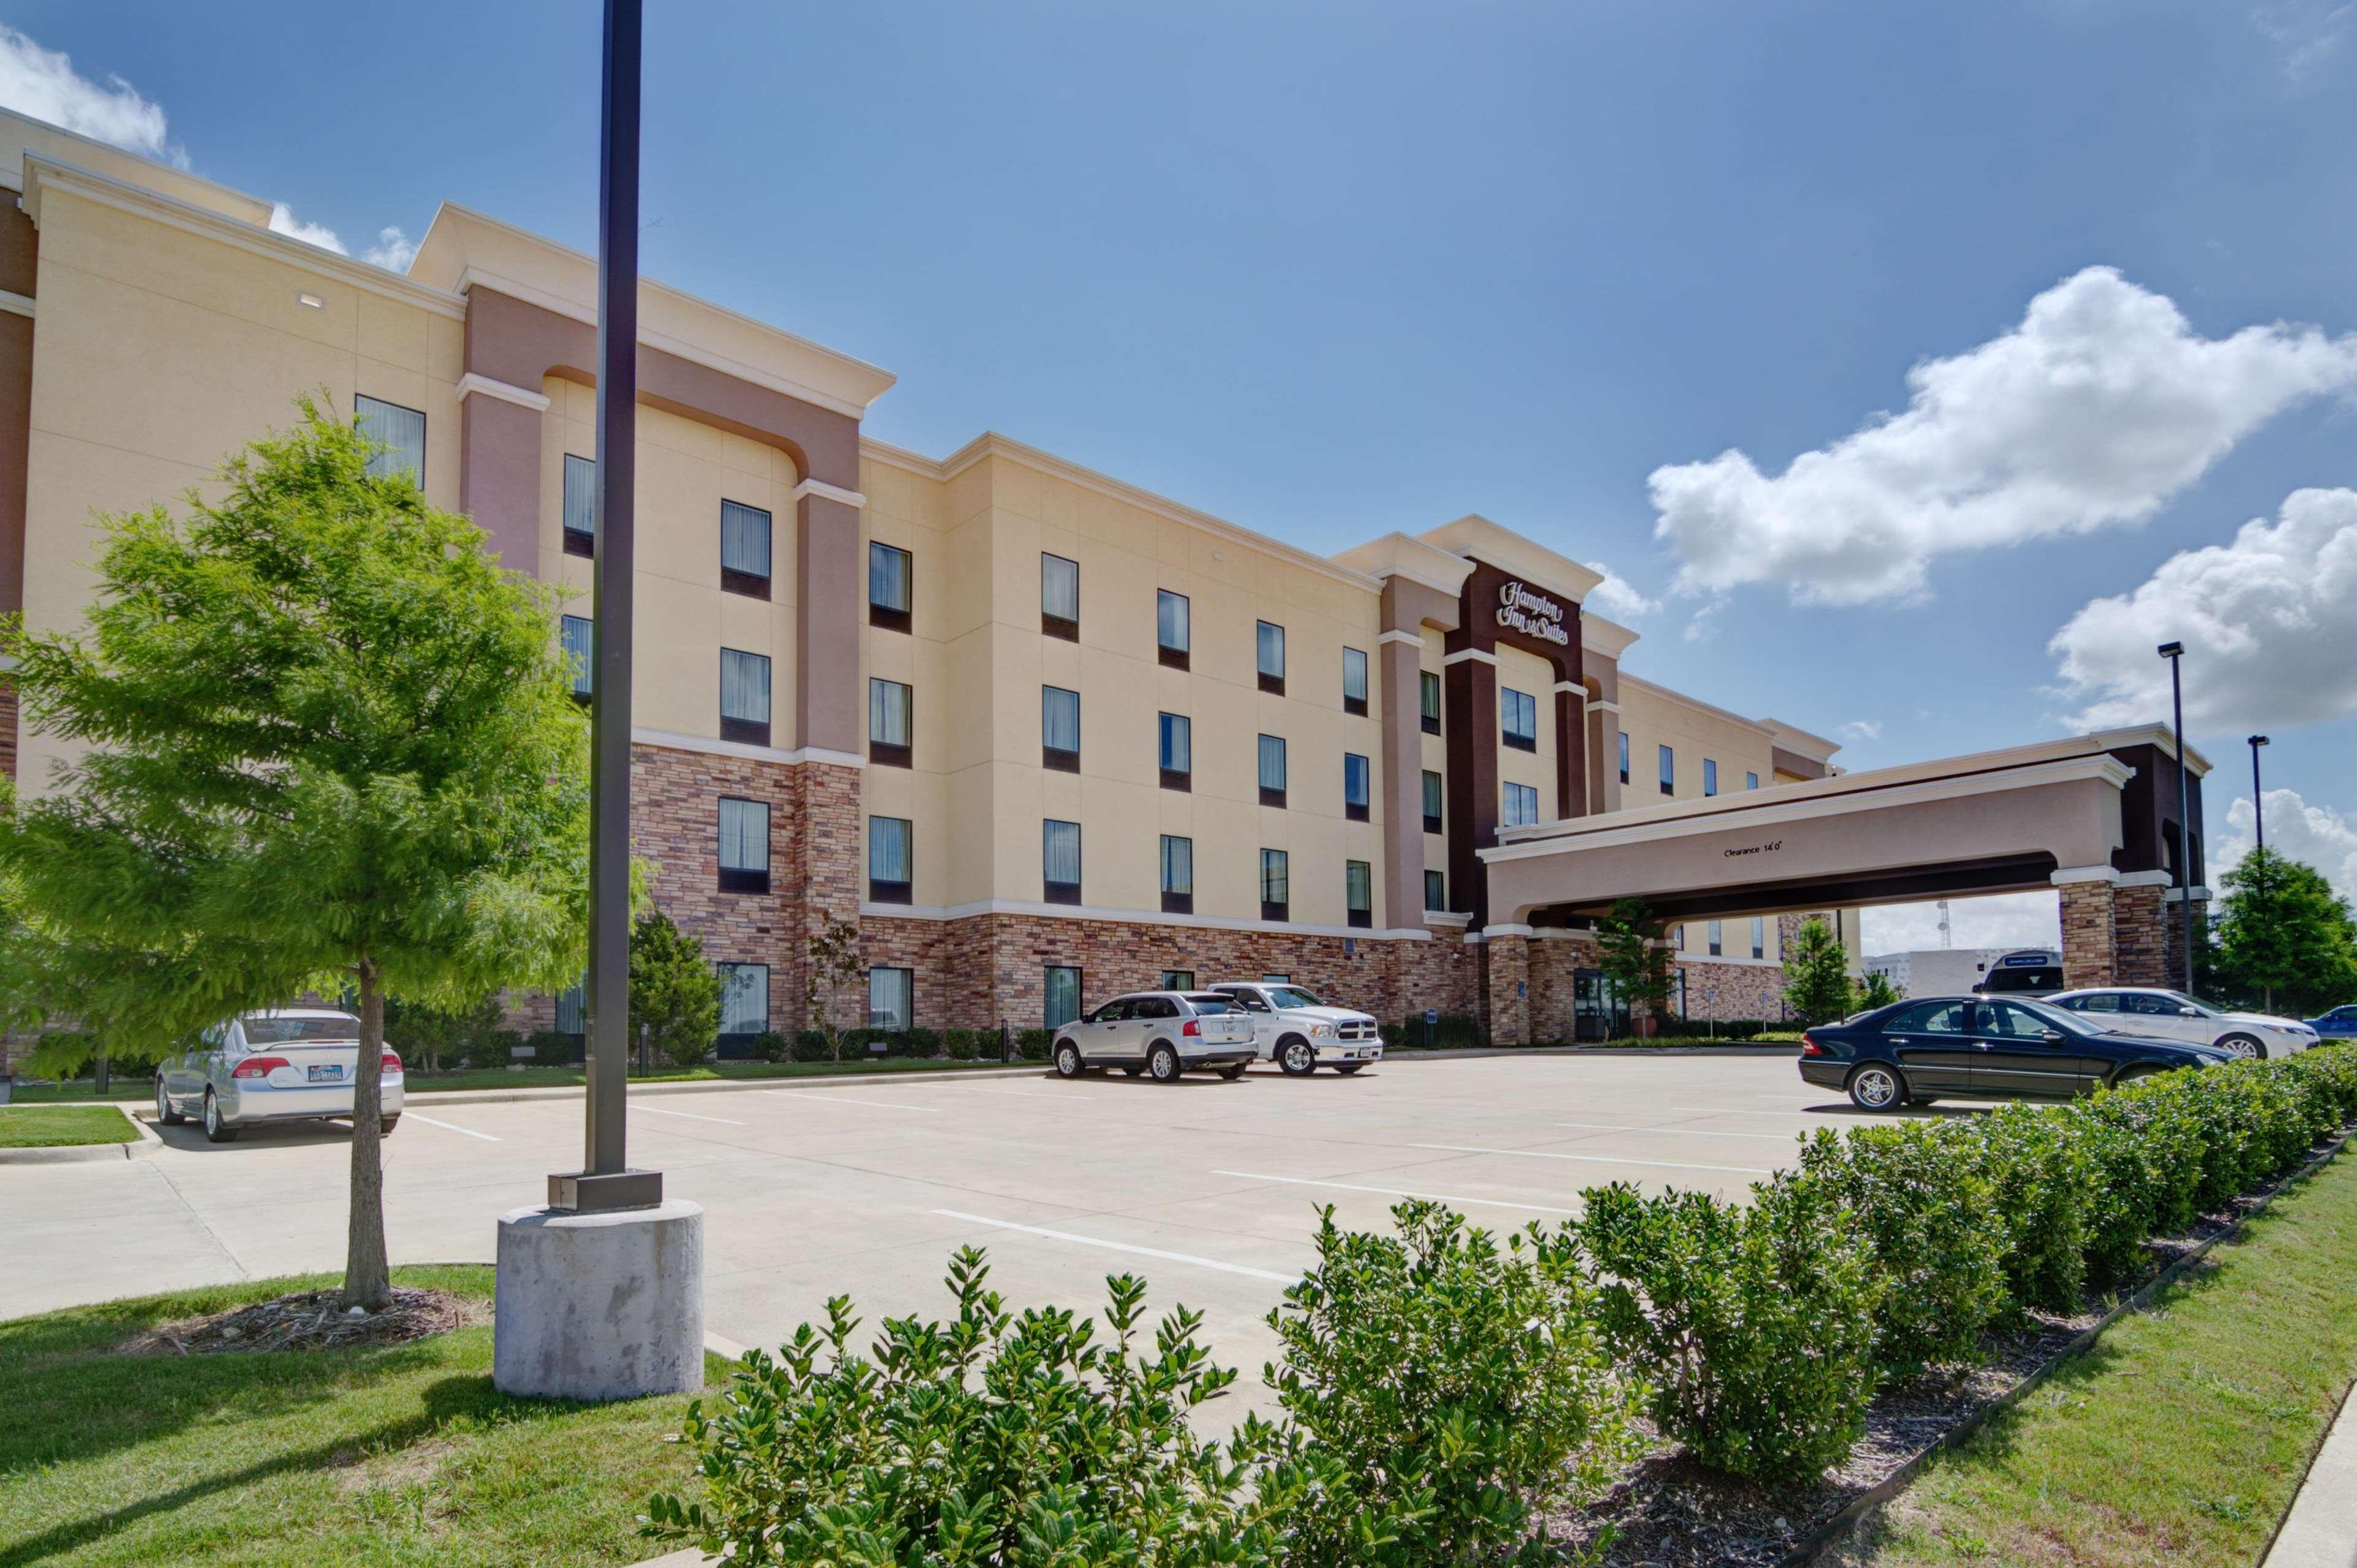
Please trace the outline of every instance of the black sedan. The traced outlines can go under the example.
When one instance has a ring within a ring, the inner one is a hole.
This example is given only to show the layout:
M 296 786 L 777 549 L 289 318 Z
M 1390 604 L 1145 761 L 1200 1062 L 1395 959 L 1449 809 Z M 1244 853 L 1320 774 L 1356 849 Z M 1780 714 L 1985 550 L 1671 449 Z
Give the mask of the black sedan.
M 1951 996 L 1906 1001 L 1835 1024 L 1813 1026 L 1803 1034 L 1799 1072 L 1809 1083 L 1844 1090 L 1860 1109 L 1880 1112 L 1906 1104 L 1928 1105 L 1942 1098 L 2063 1100 L 2159 1072 L 2232 1060 L 2231 1054 L 2211 1047 L 2108 1030 L 2091 1018 L 2029 999 Z

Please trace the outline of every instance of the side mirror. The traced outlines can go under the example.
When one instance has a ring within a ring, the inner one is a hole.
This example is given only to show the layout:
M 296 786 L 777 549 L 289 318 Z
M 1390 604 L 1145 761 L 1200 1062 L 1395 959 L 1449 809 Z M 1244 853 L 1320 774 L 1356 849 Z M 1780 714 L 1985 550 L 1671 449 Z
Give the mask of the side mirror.
M 2042 1032 L 2041 1038 L 2046 1042 L 2051 1044 L 2058 1044 L 2062 1042 L 2066 1037 L 2063 1032 L 2049 1027 Z
M 2179 1010 L 2179 1015 L 2187 1017 L 2199 1017 L 2202 1015 L 2198 1008 L 2190 1005 L 2182 1005 Z

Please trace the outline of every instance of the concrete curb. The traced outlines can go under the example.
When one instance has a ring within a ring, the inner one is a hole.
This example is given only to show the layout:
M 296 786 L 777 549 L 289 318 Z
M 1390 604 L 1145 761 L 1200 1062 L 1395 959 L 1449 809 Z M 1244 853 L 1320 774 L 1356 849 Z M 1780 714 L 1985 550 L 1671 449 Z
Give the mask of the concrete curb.
M 87 1163 L 149 1158 L 163 1145 L 159 1135 L 137 1117 L 131 1102 L 110 1101 L 60 1102 L 65 1104 L 110 1105 L 120 1111 L 139 1135 L 135 1142 L 48 1147 L 0 1149 L 0 1165 L 38 1165 Z
M 2351 1568 L 2357 1563 L 2357 1398 L 2344 1392 L 2343 1402 L 2263 1561 L 2263 1568 Z

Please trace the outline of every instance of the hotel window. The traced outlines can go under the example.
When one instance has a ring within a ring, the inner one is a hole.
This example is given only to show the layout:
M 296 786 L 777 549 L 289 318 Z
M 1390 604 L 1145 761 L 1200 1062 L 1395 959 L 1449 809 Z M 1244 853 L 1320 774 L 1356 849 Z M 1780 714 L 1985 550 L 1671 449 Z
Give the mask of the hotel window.
M 1043 898 L 1049 903 L 1078 905 L 1082 903 L 1082 830 L 1077 822 L 1047 819 L 1043 823 Z
M 1764 925 L 1764 917 L 1755 917 L 1750 919 L 1750 956 L 1755 959 L 1761 959 L 1765 957 Z
M 718 886 L 721 891 L 768 894 L 770 887 L 769 805 L 764 802 L 723 797 L 718 802 Z
M 1043 634 L 1078 642 L 1079 639 L 1079 568 L 1077 563 L 1044 552 L 1041 556 L 1041 629 Z
M 760 1035 L 770 1028 L 770 970 L 766 964 L 725 962 L 715 964 L 722 987 L 720 1036 L 748 1037 Z
M 1686 929 L 1684 925 L 1681 923 L 1673 927 L 1673 946 L 1675 950 L 1684 951 L 1686 948 Z
M 581 983 L 576 983 L 554 997 L 554 1029 L 561 1034 L 583 1036 L 587 1031 L 586 986 Z
M 1283 921 L 1288 918 L 1289 900 L 1289 856 L 1286 851 L 1263 848 L 1260 853 L 1260 880 L 1261 917 L 1264 920 Z
M 366 471 L 370 477 L 382 478 L 404 473 L 422 488 L 425 445 L 425 415 L 421 412 L 361 395 L 355 398 L 355 424 L 361 436 L 379 446 L 367 459 Z
M 1422 811 L 1424 831 L 1432 834 L 1444 832 L 1444 781 L 1441 773 L 1426 769 L 1422 773 Z
M 720 653 L 720 737 L 725 740 L 767 747 L 770 739 L 771 691 L 770 686 L 771 662 L 767 656 L 723 648 Z
M 1183 791 L 1191 791 L 1191 719 L 1185 715 L 1164 713 L 1158 715 L 1158 754 L 1161 788 Z
M 1187 596 L 1166 590 L 1157 590 L 1157 657 L 1161 665 L 1184 671 L 1190 667 L 1191 629 L 1190 625 L 1191 603 Z
M 1705 758 L 1703 765 L 1703 792 L 1706 797 L 1714 797 L 1717 792 L 1717 764 L 1714 759 Z
M 721 585 L 723 590 L 765 600 L 771 597 L 771 552 L 772 517 L 769 511 L 725 499 L 721 503 L 720 533 Z
M 1256 663 L 1259 691 L 1282 695 L 1285 692 L 1286 661 L 1285 628 L 1260 620 L 1256 625 Z
M 913 826 L 911 820 L 870 816 L 868 842 L 869 901 L 907 905 L 912 902 Z
M 1723 923 L 1717 918 L 1707 922 L 1706 934 L 1707 950 L 1710 956 L 1722 956 Z
M 581 557 L 595 557 L 597 468 L 593 460 L 568 454 L 563 459 L 563 553 Z
M 879 628 L 906 632 L 911 629 L 912 584 L 912 557 L 907 550 L 871 541 L 869 554 L 869 624 Z
M 1674 749 L 1665 744 L 1658 746 L 1660 793 L 1665 796 L 1674 795 L 1675 773 Z
M 1342 652 L 1343 667 L 1343 708 L 1347 714 L 1363 715 L 1368 713 L 1368 662 L 1366 654 L 1361 650 L 1345 647 Z
M 1745 777 L 1745 787 L 1747 791 L 1759 789 L 1759 776 L 1754 772 L 1746 772 Z
M 1503 745 L 1510 747 L 1533 752 L 1536 751 L 1536 702 L 1533 695 L 1509 688 L 1500 688 L 1500 708 Z
M 901 682 L 870 677 L 870 758 L 877 764 L 907 768 L 912 765 L 912 687 Z
M 1258 738 L 1258 781 L 1260 804 L 1283 808 L 1286 803 L 1286 742 L 1282 738 L 1263 734 Z
M 1501 826 L 1510 827 L 1535 824 L 1538 821 L 1538 794 L 1534 787 L 1510 782 L 1502 784 L 1502 803 Z
M 1167 991 L 1191 991 L 1196 989 L 1196 971 L 1168 970 L 1161 972 L 1159 989 Z
M 594 648 L 594 623 L 587 618 L 562 616 L 560 627 L 560 648 L 570 670 L 571 692 L 576 700 L 587 703 L 593 693 Z
M 1192 914 L 1192 842 L 1190 838 L 1164 835 L 1159 840 L 1161 907 L 1164 913 Z
M 1082 972 L 1078 966 L 1051 966 L 1045 967 L 1043 988 L 1043 1021 L 1046 1027 L 1052 1030 L 1078 1019 L 1082 1014 Z
M 1344 789 L 1346 817 L 1350 821 L 1365 822 L 1370 818 L 1370 780 L 1369 759 L 1363 756 L 1346 753 L 1344 757 Z
M 879 966 L 869 970 L 867 1026 L 896 1032 L 908 1030 L 913 1023 L 913 969 Z
M 1076 692 L 1051 686 L 1042 686 L 1042 767 L 1074 773 L 1080 772 L 1080 695 Z
M 1421 727 L 1424 733 L 1437 736 L 1442 733 L 1442 685 L 1440 676 L 1436 672 L 1419 671 L 1419 679 Z
M 1447 909 L 1444 875 L 1440 870 L 1427 869 L 1424 872 L 1424 899 L 1426 909 L 1433 911 L 1443 911 Z
M 1631 781 L 1631 741 L 1627 732 L 1619 732 L 1618 738 L 1619 781 L 1625 786 Z
M 1372 869 L 1370 862 L 1346 860 L 1346 918 L 1348 926 L 1361 929 L 1372 929 Z

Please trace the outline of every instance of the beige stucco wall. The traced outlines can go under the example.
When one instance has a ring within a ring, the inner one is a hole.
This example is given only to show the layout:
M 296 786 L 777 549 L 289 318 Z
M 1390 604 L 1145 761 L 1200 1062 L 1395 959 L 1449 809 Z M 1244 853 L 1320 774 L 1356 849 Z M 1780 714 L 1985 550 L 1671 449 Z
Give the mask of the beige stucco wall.
M 1772 736 L 1766 727 L 1686 701 L 1660 688 L 1624 675 L 1620 684 L 1622 709 L 1619 727 L 1631 736 L 1631 773 L 1621 803 L 1631 809 L 1661 803 L 1663 800 L 1700 798 L 1704 793 L 1704 760 L 1717 761 L 1719 794 L 1740 793 L 1746 772 L 1758 774 L 1762 789 L 1772 785 Z M 1664 797 L 1658 789 L 1658 746 L 1672 746 L 1677 768 L 1674 795 Z M 1610 760 L 1617 766 L 1617 750 Z

